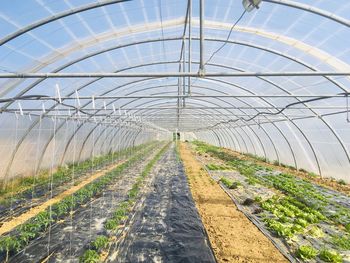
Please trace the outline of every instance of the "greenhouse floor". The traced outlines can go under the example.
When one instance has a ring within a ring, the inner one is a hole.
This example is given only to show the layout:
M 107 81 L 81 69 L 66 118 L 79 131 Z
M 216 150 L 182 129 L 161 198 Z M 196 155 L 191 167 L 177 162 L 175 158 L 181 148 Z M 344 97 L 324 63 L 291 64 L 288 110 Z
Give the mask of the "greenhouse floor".
M 0 230 L 4 233 L 1 240 L 0 261 L 17 262 L 213 262 L 326 262 L 349 262 L 349 236 L 347 228 L 350 220 L 350 197 L 340 192 L 315 184 L 310 180 L 281 172 L 278 168 L 246 156 L 229 152 L 225 149 L 200 143 L 150 143 L 125 152 L 115 159 L 106 158 L 96 169 L 82 169 L 74 177 L 74 183 L 65 178 L 53 188 L 50 194 L 40 185 L 30 192 L 13 193 L 10 202 L 2 202 Z M 29 194 L 36 197 L 26 203 Z M 300 189 L 302 196 L 294 189 Z

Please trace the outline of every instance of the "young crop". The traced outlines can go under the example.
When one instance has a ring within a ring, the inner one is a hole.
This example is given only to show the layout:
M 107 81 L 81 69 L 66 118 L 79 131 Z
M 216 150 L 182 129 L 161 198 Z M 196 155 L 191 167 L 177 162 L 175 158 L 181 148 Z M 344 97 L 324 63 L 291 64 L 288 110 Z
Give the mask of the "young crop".
M 110 219 L 106 221 L 105 224 L 105 228 L 108 230 L 113 230 L 117 229 L 117 228 L 119 225 L 119 221 L 115 219 Z
M 301 259 L 307 261 L 313 259 L 317 256 L 318 252 L 316 249 L 311 246 L 305 245 L 303 245 L 298 248 L 296 252 L 296 256 Z
M 319 255 L 320 259 L 321 259 L 326 262 L 336 263 L 340 263 L 343 262 L 342 257 L 340 254 L 335 251 L 327 250 L 328 249 L 325 249 L 321 250 Z
M 305 228 L 308 224 L 308 222 L 306 220 L 299 218 L 295 220 L 295 223 Z
M 98 237 L 93 241 L 91 245 L 92 245 L 92 246 L 95 250 L 100 251 L 107 248 L 109 241 L 108 237 L 101 235 L 100 236 L 96 236 Z
M 227 188 L 231 189 L 235 189 L 239 186 L 241 186 L 241 183 L 237 181 L 231 181 L 231 180 L 224 177 L 221 177 L 219 181 L 223 183 Z
M 347 232 L 350 232 L 350 223 L 349 223 L 345 225 L 345 228 Z
M 342 236 L 333 236 L 332 239 L 332 243 L 338 247 L 345 250 L 350 250 L 350 236 L 348 235 L 344 235 Z
M 82 203 L 82 198 L 86 201 L 91 198 L 99 192 L 126 168 L 133 163 L 140 159 L 140 157 L 156 146 L 151 147 L 148 147 L 135 155 L 112 171 L 107 173 L 100 178 L 90 183 L 83 188 L 79 190 L 74 194 L 63 199 L 51 207 L 51 211 L 47 210 L 40 213 L 25 223 L 16 228 L 13 236 L 9 236 L 8 239 L 0 239 L 0 252 L 6 252 L 7 257 L 11 253 L 19 250 L 27 245 L 29 241 L 37 237 L 42 232 L 46 231 L 49 225 L 65 215 L 74 208 Z M 119 221 L 116 221 L 116 225 L 114 229 L 119 225 Z
M 82 256 L 80 257 L 79 261 L 82 263 L 98 263 L 100 260 L 100 256 L 97 251 L 93 250 L 86 250 Z
M 324 237 L 325 234 L 322 229 L 316 226 L 312 226 L 308 231 L 309 234 L 314 237 L 319 238 Z
M 14 251 L 18 251 L 21 247 L 22 244 L 21 243 L 19 239 L 9 236 L 5 236 L 7 237 L 1 237 L 0 240 L 0 252 L 5 252 L 6 254 L 6 258 L 5 263 L 6 261 L 7 263 L 10 252 Z
M 291 226 L 288 226 L 281 223 L 276 220 L 272 219 L 267 219 L 265 220 L 267 227 L 278 235 L 276 236 L 285 237 L 292 237 L 293 235 L 292 229 Z

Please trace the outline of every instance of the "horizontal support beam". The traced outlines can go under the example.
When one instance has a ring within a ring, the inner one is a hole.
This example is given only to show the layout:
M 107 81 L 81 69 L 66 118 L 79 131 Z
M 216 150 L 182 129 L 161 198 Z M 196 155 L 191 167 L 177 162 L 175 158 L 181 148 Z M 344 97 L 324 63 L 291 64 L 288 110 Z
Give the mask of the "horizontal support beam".
M 45 78 L 99 78 L 103 77 L 110 78 L 135 78 L 140 77 L 144 78 L 153 77 L 199 77 L 197 78 L 206 77 L 246 77 L 269 76 L 335 76 L 350 76 L 350 72 L 333 72 L 335 71 L 318 72 L 312 71 L 308 72 L 302 71 L 304 72 L 208 72 L 204 74 L 201 74 L 197 72 L 162 72 L 134 73 L 93 72 L 89 73 L 0 73 L 0 78 Z
M 119 99 L 158 99 L 177 98 L 175 99 L 182 98 L 331 98 L 342 97 L 350 95 L 350 93 L 345 93 L 341 94 L 319 94 L 321 95 L 313 94 L 294 94 L 296 95 L 288 94 L 275 94 L 253 95 L 233 95 L 229 94 L 219 95 L 141 95 L 111 96 L 92 96 L 70 97 L 61 97 L 62 100 L 92 100 L 92 99 L 96 100 Z M 36 97 L 30 98 L 26 97 L 22 98 L 21 97 L 17 98 L 16 97 L 12 98 L 6 98 L 0 99 L 0 104 L 2 100 L 57 100 L 57 97 L 49 97 L 43 96 L 41 97 Z
M 271 109 L 276 110 L 280 109 L 291 110 L 310 110 L 309 108 L 303 107 L 296 107 L 294 106 L 286 108 L 284 107 L 266 107 L 262 106 L 252 107 L 246 106 L 242 106 L 240 107 L 190 107 L 180 108 L 182 111 L 189 110 L 197 110 L 199 109 L 204 110 L 209 109 L 207 110 L 214 109 L 238 109 L 236 110 L 245 109 Z M 120 108 L 123 112 L 124 110 L 128 111 L 151 110 L 177 110 L 178 108 L 176 107 L 136 107 L 134 108 Z M 313 106 L 312 109 L 347 109 L 347 107 L 344 102 L 344 106 Z M 42 109 L 38 108 L 22 108 L 22 111 L 28 111 L 39 112 L 43 111 Z M 17 108 L 18 109 L 12 109 L 0 110 L 0 114 L 2 112 L 18 112 L 21 110 Z M 104 109 L 90 108 L 81 108 L 81 110 L 88 111 L 100 111 Z M 74 109 L 62 108 L 56 110 L 57 112 L 68 111 L 74 112 Z M 106 109 L 106 111 L 110 112 L 113 110 L 111 109 Z M 50 112 L 55 112 L 55 110 L 51 110 Z

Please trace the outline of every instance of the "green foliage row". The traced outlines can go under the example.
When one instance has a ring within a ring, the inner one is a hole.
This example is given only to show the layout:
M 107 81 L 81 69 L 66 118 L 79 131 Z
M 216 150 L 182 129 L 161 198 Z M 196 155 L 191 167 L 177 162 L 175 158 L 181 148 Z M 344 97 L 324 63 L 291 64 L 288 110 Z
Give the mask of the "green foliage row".
M 256 171 L 272 171 L 272 169 L 257 164 L 251 161 L 240 159 L 223 151 L 220 147 L 213 146 L 200 142 L 194 142 L 198 151 L 208 153 L 226 162 L 226 164 L 231 166 L 239 171 L 243 175 L 247 177 L 246 181 L 250 184 L 254 184 L 259 183 L 263 185 L 277 189 L 307 206 L 319 211 L 330 220 L 338 224 L 342 224 L 350 233 L 350 209 L 336 204 L 328 199 L 329 198 L 310 182 L 306 180 L 302 180 L 288 173 L 284 173 L 277 175 L 271 174 L 264 176 L 257 176 Z M 326 208 L 331 205 L 336 208 L 335 213 Z
M 17 227 L 11 235 L 0 237 L 0 252 L 5 252 L 7 258 L 10 253 L 18 251 L 24 247 L 33 239 L 37 237 L 41 233 L 47 230 L 50 224 L 59 220 L 80 205 L 85 203 L 101 191 L 116 177 L 124 170 L 139 159 L 146 153 L 156 146 L 154 145 L 147 147 L 139 153 L 136 154 L 131 158 L 111 171 L 80 189 L 72 195 L 68 196 L 57 203 L 47 210 L 41 212 L 27 222 Z
M 111 233 L 102 236 L 98 236 L 91 244 L 91 248 L 85 251 L 80 258 L 80 262 L 87 263 L 94 263 L 100 261 L 100 255 L 101 251 L 107 248 L 110 242 L 109 235 L 118 229 L 119 225 L 128 218 L 128 215 L 136 201 L 141 185 L 144 179 L 151 171 L 156 162 L 157 162 L 167 149 L 169 144 L 165 145 L 146 166 L 143 170 L 141 174 L 128 192 L 128 200 L 124 201 L 120 204 L 118 206 L 114 212 L 112 218 L 108 219 L 104 225 L 105 229 Z
M 221 177 L 219 181 L 224 184 L 227 188 L 231 189 L 235 189 L 239 186 L 241 186 L 241 183 L 237 181 L 233 181 L 225 177 Z
M 118 152 L 114 152 L 99 156 L 76 163 L 70 163 L 63 166 L 58 167 L 56 171 L 51 175 L 48 174 L 48 172 L 43 172 L 39 175 L 14 179 L 16 182 L 16 186 L 12 188 L 12 183 L 7 181 L 7 185 L 11 185 L 11 187 L 6 187 L 4 182 L 0 182 L 0 196 L 7 194 L 10 192 L 14 193 L 10 197 L 6 197 L 2 202 L 6 202 L 10 198 L 18 198 L 22 193 L 19 191 L 27 189 L 27 191 L 32 191 L 32 188 L 45 185 L 51 182 L 54 184 L 60 183 L 65 183 L 70 181 L 74 177 L 84 174 L 88 172 L 92 169 L 98 169 L 107 165 L 113 162 L 118 158 L 125 156 L 130 152 L 131 148 L 127 148 Z M 152 143 L 146 143 L 148 144 L 139 145 L 133 148 L 133 151 L 138 151 Z
M 219 170 L 226 170 L 230 169 L 230 167 L 223 165 L 211 164 L 207 164 L 206 167 L 210 170 L 214 170 L 212 171 Z
M 207 153 L 224 161 L 229 165 L 237 170 L 243 175 L 247 177 L 246 182 L 253 184 L 257 183 L 280 190 L 286 195 L 285 197 L 277 196 L 264 201 L 259 197 L 257 201 L 263 209 L 273 214 L 273 218 L 265 218 L 264 220 L 267 227 L 278 236 L 286 238 L 290 238 L 297 233 L 302 233 L 306 231 L 312 236 L 318 238 L 326 235 L 320 228 L 315 225 L 321 221 L 333 221 L 336 225 L 342 224 L 346 231 L 350 232 L 350 209 L 339 204 L 332 200 L 317 187 L 307 180 L 302 180 L 288 173 L 284 173 L 277 175 L 269 172 L 274 170 L 273 169 L 262 166 L 250 160 L 246 160 L 238 158 L 225 152 L 218 147 L 208 145 L 201 142 L 195 142 L 197 149 L 200 153 Z M 313 259 L 317 256 L 324 261 L 329 262 L 342 262 L 342 258 L 337 252 L 325 249 L 318 251 L 309 246 L 302 246 L 296 251 L 296 255 L 303 260 Z M 332 245 L 341 249 L 346 250 L 350 250 L 350 236 L 348 234 L 341 236 L 335 236 L 331 238 Z M 268 172 L 267 175 L 260 176 L 256 173 L 262 171 Z M 274 164 L 293 169 L 293 168 L 277 162 Z M 248 155 L 256 160 L 265 161 L 254 156 Z M 308 173 L 310 177 L 317 176 L 312 173 Z M 345 184 L 340 179 L 337 184 Z M 328 209 L 331 205 L 333 209 Z
M 291 238 L 294 234 L 303 232 L 306 227 L 311 224 L 314 224 L 327 219 L 320 212 L 307 206 L 291 197 L 286 197 L 280 198 L 276 196 L 264 201 L 260 204 L 263 209 L 273 214 L 277 219 L 266 218 L 265 222 L 268 228 L 274 232 L 279 236 Z
M 297 257 L 305 261 L 308 261 L 314 259 L 318 256 L 319 256 L 319 258 L 325 262 L 338 263 L 344 262 L 343 261 L 342 256 L 338 253 L 337 252 L 332 250 L 326 249 L 325 248 L 320 251 L 316 249 L 309 245 L 302 245 L 297 249 L 296 254 Z

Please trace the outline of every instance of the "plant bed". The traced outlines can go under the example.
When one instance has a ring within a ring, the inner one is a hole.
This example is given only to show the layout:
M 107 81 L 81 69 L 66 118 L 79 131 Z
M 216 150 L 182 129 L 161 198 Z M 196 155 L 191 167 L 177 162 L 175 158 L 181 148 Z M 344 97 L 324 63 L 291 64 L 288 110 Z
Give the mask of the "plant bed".
M 248 198 L 256 201 L 247 206 L 241 206 L 245 213 L 262 228 L 285 254 L 292 255 L 296 260 L 316 262 L 322 261 L 329 262 L 339 262 L 340 258 L 345 262 L 350 261 L 350 197 L 330 189 L 317 185 L 312 182 L 278 170 L 274 170 L 270 166 L 266 167 L 259 162 L 255 162 L 250 159 L 242 159 L 228 153 L 220 148 L 203 144 L 200 144 L 195 148 L 201 152 L 198 156 L 205 166 L 208 162 L 213 163 L 213 159 L 217 158 L 222 166 L 222 160 L 238 172 L 233 172 L 222 170 L 210 171 L 214 179 L 219 181 L 223 176 L 229 180 L 241 182 L 241 187 L 231 190 L 226 184 L 222 184 L 237 204 L 242 204 Z M 210 161 L 204 157 L 203 152 L 211 155 Z M 331 251 L 331 253 L 320 253 L 323 251 Z
M 101 170 L 114 163 L 116 159 L 126 158 L 127 154 L 130 149 L 124 149 L 122 151 L 101 156 L 75 164 L 69 164 L 63 167 L 59 167 L 50 177 L 48 174 L 36 177 L 38 178 L 31 177 L 20 179 L 18 183 L 18 192 L 10 192 L 6 194 L 1 198 L 0 209 L 0 222 L 5 222 L 27 211 L 32 207 L 38 206 L 49 198 L 55 197 L 55 196 L 72 186 L 71 182 L 74 176 L 75 183 L 78 183 L 95 172 Z M 144 148 L 149 146 L 150 144 L 136 146 L 133 150 L 135 152 L 139 151 Z M 52 182 L 52 194 L 49 186 Z M 8 191 L 16 190 L 16 188 L 12 189 L 9 188 Z
M 15 241 L 20 241 L 20 246 L 11 248 L 10 253 L 12 256 L 15 251 L 20 251 L 14 258 L 19 258 L 22 260 L 32 257 L 31 253 L 37 257 L 39 255 L 45 255 L 45 249 L 39 249 L 47 246 L 49 240 L 55 236 L 55 240 L 60 241 L 66 245 L 72 240 L 76 241 L 83 238 L 84 240 L 89 237 L 85 235 L 87 230 L 91 229 L 91 218 L 98 217 L 104 218 L 109 210 L 107 205 L 115 205 L 119 197 L 118 192 L 125 192 L 123 185 L 119 185 L 119 183 L 129 184 L 137 170 L 136 165 L 145 161 L 148 152 L 155 148 L 156 145 L 145 149 L 134 156 L 111 172 L 84 187 L 73 195 L 52 206 L 51 210 L 44 211 L 45 214 L 50 213 L 48 218 L 51 222 L 44 224 L 35 217 L 28 222 L 8 234 Z M 4 258 L 7 251 L 6 247 L 2 246 L 2 257 Z M 129 170 L 131 174 L 130 178 L 125 178 L 124 173 Z M 24 233 L 26 237 L 29 230 L 29 238 L 25 240 L 21 239 Z M 107 191 L 105 188 L 109 186 L 116 187 L 112 190 Z M 95 228 L 99 229 L 97 222 Z M 79 249 L 80 245 L 74 249 Z M 25 247 L 25 251 L 20 249 Z M 1 240 L 6 238 L 2 236 Z M 29 241 L 35 238 L 32 242 Z

